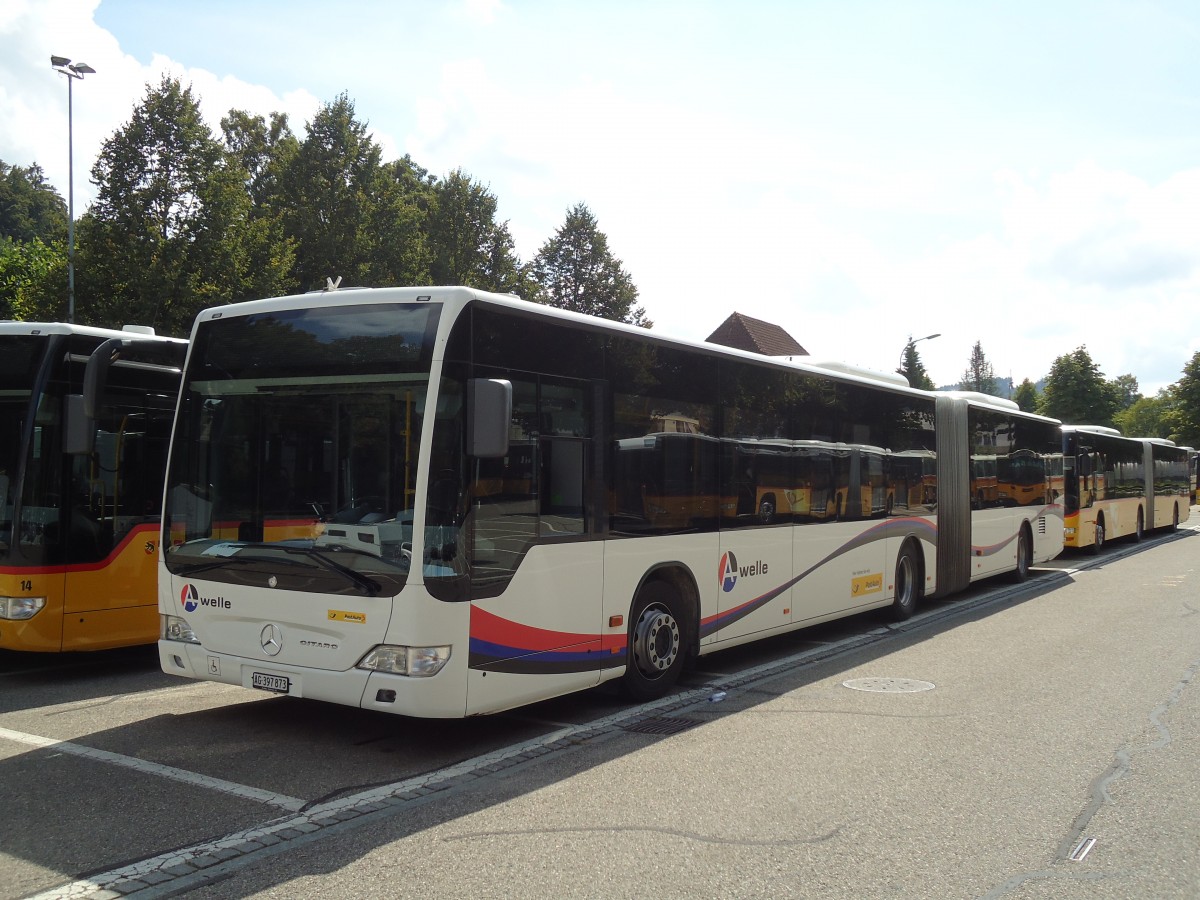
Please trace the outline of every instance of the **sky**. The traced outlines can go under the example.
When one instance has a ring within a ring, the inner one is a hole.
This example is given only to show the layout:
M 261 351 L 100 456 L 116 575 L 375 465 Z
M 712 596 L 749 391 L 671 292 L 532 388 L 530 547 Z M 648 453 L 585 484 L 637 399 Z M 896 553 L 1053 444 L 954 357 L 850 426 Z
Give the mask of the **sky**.
M 815 358 L 893 371 L 909 339 L 939 334 L 916 347 L 937 385 L 959 381 L 977 341 L 998 377 L 1038 381 L 1059 357 L 1084 345 L 1107 378 L 1132 373 L 1147 396 L 1176 380 L 1200 346 L 1200 8 L 1194 0 L 977 0 L 793 0 L 787 2 L 476 0 L 338 0 L 0 0 L 0 161 L 39 166 L 63 196 L 68 196 L 68 93 L 73 93 L 74 210 L 78 217 L 96 196 L 89 174 L 101 148 L 166 73 L 191 86 L 214 133 L 229 109 L 286 113 L 299 138 L 319 108 L 345 92 L 388 160 L 406 155 L 437 176 L 460 168 L 494 193 L 522 260 L 530 260 L 578 202 L 585 203 L 641 293 L 639 299 L 659 333 L 701 342 L 734 311 L 781 325 Z M 87 63 L 97 72 L 73 83 L 50 67 L 51 54 Z

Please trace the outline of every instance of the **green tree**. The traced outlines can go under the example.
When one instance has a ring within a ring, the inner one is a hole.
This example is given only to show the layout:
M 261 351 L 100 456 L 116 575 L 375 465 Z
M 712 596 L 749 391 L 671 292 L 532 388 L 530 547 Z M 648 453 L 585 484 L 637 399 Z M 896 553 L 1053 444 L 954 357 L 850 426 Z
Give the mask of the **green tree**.
M 1070 424 L 1113 426 L 1113 417 L 1119 406 L 1115 388 L 1108 382 L 1083 345 L 1071 353 L 1058 357 L 1053 364 L 1040 400 L 1038 412 Z
M 65 243 L 60 241 L 48 244 L 36 237 L 29 241 L 17 242 L 10 239 L 0 239 L 0 319 L 12 319 L 26 321 L 62 321 L 66 319 L 67 305 L 67 267 Z
M 647 319 L 644 308 L 637 306 L 638 292 L 630 276 L 609 249 L 606 235 L 599 231 L 597 221 L 585 204 L 580 203 L 568 211 L 564 225 L 539 250 L 532 263 L 532 271 L 539 288 L 538 301 L 554 307 L 651 328 L 653 323 Z
M 9 238 L 17 242 L 28 242 L 38 238 L 46 244 L 66 238 L 67 233 L 67 204 L 45 179 L 42 169 L 36 163 L 29 167 L 9 166 L 0 159 L 0 239 Z
M 986 357 L 982 349 L 980 341 L 975 341 L 968 364 L 961 378 L 960 382 L 963 389 L 988 394 L 994 394 L 996 390 L 996 381 L 993 367 Z
M 1036 386 L 1030 379 L 1026 378 L 1019 384 L 1015 390 L 1012 398 L 1017 404 L 1020 409 L 1025 412 L 1035 412 L 1037 407 L 1038 399 L 1038 394 Z
M 906 378 L 912 387 L 931 391 L 937 389 L 924 366 L 910 334 L 909 340 L 904 349 L 902 364 L 898 372 Z
M 417 171 L 407 163 L 382 166 L 380 149 L 368 132 L 366 123 L 356 120 L 354 105 L 344 93 L 317 112 L 283 180 L 285 233 L 296 243 L 295 287 L 300 290 L 322 289 L 328 278 L 342 278 L 342 284 L 360 286 L 420 280 L 427 276 L 427 256 L 423 244 L 426 194 Z
M 496 223 L 497 199 L 487 188 L 457 169 L 435 185 L 435 204 L 429 220 L 428 230 L 431 248 L 431 278 L 435 284 L 463 284 L 501 292 L 514 290 L 518 286 L 520 266 L 507 223 Z
M 1144 396 L 1140 392 L 1137 378 L 1131 374 L 1125 374 L 1116 377 L 1109 382 L 1118 406 L 1118 411 L 1125 410 L 1132 406 Z
M 263 116 L 232 109 L 220 122 L 227 152 L 240 163 L 246 175 L 246 188 L 257 214 L 276 213 L 281 202 L 281 183 L 283 176 L 299 149 L 299 142 L 290 129 L 286 114 L 273 113 L 269 123 Z
M 293 289 L 292 272 L 295 262 L 295 242 L 286 235 L 283 213 L 282 180 L 299 147 L 299 142 L 290 130 L 286 114 L 273 113 L 269 122 L 263 117 L 232 109 L 221 121 L 225 149 L 231 163 L 240 167 L 249 204 L 244 242 L 248 273 L 259 273 L 260 277 L 251 276 L 244 280 L 242 294 L 249 298 L 271 295 Z
M 264 258 L 256 249 L 257 237 L 249 223 L 250 202 L 245 188 L 246 172 L 236 160 L 227 155 L 204 122 L 192 90 L 165 76 L 156 88 L 148 86 L 144 101 L 135 109 L 129 122 L 104 144 L 91 176 L 98 189 L 96 203 L 80 223 L 77 272 L 80 321 L 110 325 L 128 321 L 151 325 L 166 333 L 186 334 L 200 309 L 268 293 L 283 271 L 263 268 Z
M 1183 369 L 1181 378 L 1173 385 L 1174 408 L 1171 414 L 1173 439 L 1178 443 L 1200 449 L 1200 351 L 1197 351 Z
M 1127 407 L 1116 412 L 1114 419 L 1115 426 L 1126 436 L 1136 437 L 1172 438 L 1173 423 L 1171 414 L 1175 406 L 1172 388 L 1162 388 L 1154 398 L 1140 397 Z
M 407 155 L 401 159 L 383 165 L 380 170 L 368 224 L 376 251 L 367 266 L 373 283 L 383 285 L 431 283 L 430 270 L 430 242 L 427 231 L 430 212 L 433 205 L 433 179 Z

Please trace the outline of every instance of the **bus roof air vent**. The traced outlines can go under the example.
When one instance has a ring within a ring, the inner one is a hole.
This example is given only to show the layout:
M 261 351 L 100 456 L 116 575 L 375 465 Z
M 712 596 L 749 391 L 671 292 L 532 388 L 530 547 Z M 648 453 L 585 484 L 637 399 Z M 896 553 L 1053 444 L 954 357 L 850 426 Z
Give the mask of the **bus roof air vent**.
M 1076 431 L 1115 436 L 1119 437 L 1123 436 L 1119 430 L 1108 426 L 1086 425 L 1066 425 L 1063 430 L 1072 429 Z
M 829 371 L 851 375 L 868 380 L 906 387 L 910 386 L 907 378 L 898 373 L 879 371 L 857 366 L 837 360 L 822 360 L 816 361 L 805 359 L 803 363 Z
M 1020 410 L 1019 405 L 1012 400 L 980 392 L 955 390 L 955 391 L 938 392 L 947 396 L 955 397 L 981 404 L 988 405 L 998 408 L 1010 410 Z

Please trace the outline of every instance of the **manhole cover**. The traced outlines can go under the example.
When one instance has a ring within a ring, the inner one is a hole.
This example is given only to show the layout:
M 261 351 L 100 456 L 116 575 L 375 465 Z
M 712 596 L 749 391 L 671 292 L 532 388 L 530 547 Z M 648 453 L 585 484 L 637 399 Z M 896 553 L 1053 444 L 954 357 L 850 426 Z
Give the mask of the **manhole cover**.
M 673 717 L 651 717 L 623 726 L 626 731 L 645 734 L 664 735 L 676 734 L 700 724 L 699 720 Z
M 872 692 L 895 693 L 903 693 L 920 692 L 934 689 L 935 684 L 925 681 L 902 678 L 878 677 L 853 679 L 842 682 L 843 686 L 854 690 Z

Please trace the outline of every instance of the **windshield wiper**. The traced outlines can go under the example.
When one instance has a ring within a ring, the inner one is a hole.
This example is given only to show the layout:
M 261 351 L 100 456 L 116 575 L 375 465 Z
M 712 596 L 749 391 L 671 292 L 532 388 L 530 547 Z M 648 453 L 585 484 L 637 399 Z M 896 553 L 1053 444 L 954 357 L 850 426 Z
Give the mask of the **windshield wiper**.
M 356 571 L 321 554 L 316 548 L 274 543 L 247 543 L 241 545 L 236 553 L 190 565 L 185 562 L 175 561 L 179 574 L 185 576 L 229 566 L 258 563 L 283 564 L 290 566 L 305 566 L 305 562 L 274 556 L 244 554 L 245 550 L 262 550 L 300 556 L 312 561 L 322 568 L 340 575 L 371 596 L 377 595 L 381 590 L 381 585 L 376 581 Z
M 322 566 L 343 576 L 352 582 L 372 596 L 377 595 L 381 589 L 380 583 L 352 569 L 325 556 L 316 548 L 272 545 L 268 545 L 275 549 L 282 550 L 287 553 L 299 554 L 315 561 Z
M 188 575 L 211 570 L 231 565 L 243 565 L 264 562 L 281 562 L 290 566 L 300 566 L 304 564 L 292 560 L 272 558 L 260 556 L 241 556 L 236 553 L 207 561 L 192 564 L 175 562 L 180 567 L 179 575 Z

